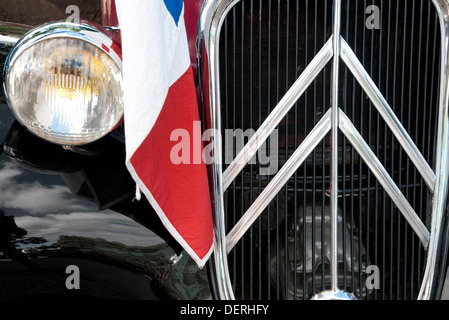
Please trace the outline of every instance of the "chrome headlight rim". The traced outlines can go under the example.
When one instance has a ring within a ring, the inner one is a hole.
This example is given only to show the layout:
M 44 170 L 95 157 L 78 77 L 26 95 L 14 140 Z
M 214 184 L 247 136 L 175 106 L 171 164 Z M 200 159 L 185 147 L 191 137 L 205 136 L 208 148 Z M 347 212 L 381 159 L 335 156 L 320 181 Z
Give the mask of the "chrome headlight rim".
M 95 47 L 105 53 L 116 65 L 118 69 L 122 72 L 122 66 L 121 47 L 114 38 L 110 35 L 106 29 L 90 21 L 82 21 L 79 23 L 57 21 L 44 24 L 33 29 L 28 32 L 19 39 L 9 53 L 5 61 L 2 75 L 3 81 L 3 90 L 6 103 L 17 121 L 35 135 L 44 140 L 58 145 L 71 147 L 72 146 L 78 146 L 87 145 L 96 141 L 107 135 L 118 127 L 123 120 L 123 109 L 121 112 L 120 120 L 112 127 L 110 131 L 87 142 L 83 143 L 68 143 L 49 140 L 44 137 L 37 134 L 21 121 L 13 107 L 8 96 L 8 77 L 9 71 L 21 54 L 35 45 L 40 42 L 52 39 L 62 38 L 83 41 Z

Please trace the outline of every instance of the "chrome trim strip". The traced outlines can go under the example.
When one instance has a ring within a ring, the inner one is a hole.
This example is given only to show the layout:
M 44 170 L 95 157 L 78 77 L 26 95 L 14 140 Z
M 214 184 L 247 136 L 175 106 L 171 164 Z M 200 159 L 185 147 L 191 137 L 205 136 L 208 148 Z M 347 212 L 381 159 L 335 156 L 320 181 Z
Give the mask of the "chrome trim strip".
M 219 72 L 219 37 L 222 25 L 227 13 L 240 0 L 206 0 L 203 4 L 200 14 L 199 21 L 199 32 L 205 39 L 199 42 L 198 53 L 202 50 L 203 41 L 206 49 L 207 57 L 201 57 L 207 59 L 208 65 L 209 81 L 208 86 L 209 92 L 209 96 L 203 99 L 209 99 L 210 113 L 210 126 L 221 133 L 220 113 Z M 220 299 L 229 300 L 234 300 L 234 294 L 229 276 L 228 262 L 227 258 L 224 209 L 223 196 L 224 193 L 222 171 L 222 146 L 220 137 L 212 136 L 212 149 L 214 161 L 212 165 L 213 193 L 213 197 L 212 202 L 214 214 L 213 220 L 214 228 L 214 261 L 218 292 Z
M 449 80 L 448 76 L 449 64 L 449 1 L 445 0 L 432 0 L 439 17 L 441 37 L 440 87 L 437 147 L 437 152 L 435 168 L 436 168 L 436 180 L 432 208 L 432 216 L 429 245 L 426 267 L 421 288 L 419 293 L 418 298 L 427 300 L 431 298 L 434 286 L 435 270 L 437 263 L 439 251 L 439 242 L 442 230 L 442 222 L 447 205 L 447 200 L 449 189 L 449 92 Z
M 308 156 L 322 140 L 331 128 L 331 110 L 328 111 L 317 124 L 292 155 L 248 209 L 232 229 L 227 236 L 227 242 L 226 244 L 228 254 L 235 245 L 268 205 L 271 201 Z
M 32 26 L 3 22 L 0 21 L 0 45 L 6 47 L 13 47 L 20 39 L 24 35 L 28 32 L 34 28 Z
M 329 291 L 324 291 L 317 294 L 310 299 L 313 300 L 337 300 L 348 301 L 357 300 L 357 298 L 353 295 L 355 294 L 350 293 L 340 290 L 327 290 Z
M 0 44 L 5 46 L 10 47 L 14 46 L 15 44 L 15 43 L 20 39 L 13 36 L 11 36 L 5 35 L 0 33 Z M 0 31 L 1 33 L 1 29 Z
M 429 242 L 429 232 L 426 227 L 388 173 L 369 146 L 344 112 L 340 109 L 340 121 L 339 125 L 341 130 L 348 140 L 366 163 L 372 172 L 408 222 L 417 235 L 420 239 L 425 249 Z
M 310 63 L 268 116 L 256 132 L 227 168 L 223 174 L 223 189 L 226 190 L 238 174 L 257 152 L 275 128 L 305 91 L 307 88 L 331 59 L 333 55 L 333 37 L 331 37 Z
M 436 176 L 435 174 L 416 146 L 388 103 L 350 47 L 342 37 L 341 42 L 341 57 L 361 86 L 370 99 L 371 101 L 394 134 L 422 176 L 431 192 L 433 192 L 435 187 Z
M 331 155 L 331 166 L 330 171 L 331 175 L 330 184 L 330 202 L 331 218 L 330 222 L 331 228 L 331 253 L 330 257 L 331 291 L 335 291 L 338 290 L 338 145 L 339 105 L 338 97 L 339 85 L 339 70 L 341 37 L 340 36 L 341 14 L 341 0 L 334 0 L 333 13 L 333 49 L 334 53 L 332 74 L 331 103 L 332 116 Z

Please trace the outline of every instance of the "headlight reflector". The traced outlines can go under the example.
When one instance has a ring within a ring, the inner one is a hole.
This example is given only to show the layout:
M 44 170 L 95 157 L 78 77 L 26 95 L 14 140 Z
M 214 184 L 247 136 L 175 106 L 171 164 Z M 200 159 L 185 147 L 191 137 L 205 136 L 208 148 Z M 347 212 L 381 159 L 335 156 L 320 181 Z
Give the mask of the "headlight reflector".
M 88 24 L 52 23 L 32 31 L 19 41 L 11 52 L 5 64 L 4 84 L 7 101 L 18 121 L 38 136 L 52 142 L 63 145 L 81 145 L 97 140 L 110 132 L 119 122 L 123 115 L 123 103 L 121 61 L 117 52 L 117 46 L 111 48 L 113 41 L 105 34 Z

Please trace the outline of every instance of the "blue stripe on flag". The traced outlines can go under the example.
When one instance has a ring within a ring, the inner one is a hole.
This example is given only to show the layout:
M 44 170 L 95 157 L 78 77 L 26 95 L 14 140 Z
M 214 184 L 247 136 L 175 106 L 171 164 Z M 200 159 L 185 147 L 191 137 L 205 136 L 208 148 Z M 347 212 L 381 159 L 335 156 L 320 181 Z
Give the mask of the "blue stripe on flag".
M 176 25 L 178 25 L 178 23 L 182 10 L 183 4 L 183 0 L 164 0 L 165 5 L 167 9 L 170 13 L 174 20 Z

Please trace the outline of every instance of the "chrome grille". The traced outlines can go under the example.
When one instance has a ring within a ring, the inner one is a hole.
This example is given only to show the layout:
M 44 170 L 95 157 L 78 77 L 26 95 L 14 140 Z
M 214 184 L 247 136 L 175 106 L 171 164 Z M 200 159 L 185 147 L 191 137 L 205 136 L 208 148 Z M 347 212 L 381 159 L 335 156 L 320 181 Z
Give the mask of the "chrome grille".
M 216 211 L 216 276 L 231 293 L 227 298 L 252 299 L 309 299 L 321 292 L 342 292 L 352 294 L 359 299 L 412 299 L 429 297 L 423 282 L 429 282 L 428 242 L 436 251 L 434 227 L 446 202 L 444 195 L 439 209 L 433 200 L 447 189 L 447 172 L 440 167 L 445 154 L 438 146 L 444 126 L 440 120 L 447 107 L 440 99 L 448 94 L 443 90 L 446 79 L 441 74 L 441 43 L 446 36 L 440 33 L 441 9 L 447 9 L 443 2 L 426 0 L 330 1 L 321 0 L 299 1 L 242 0 L 237 2 L 218 3 L 220 16 L 211 17 L 211 26 L 221 35 L 215 44 L 207 43 L 207 26 L 205 34 L 211 84 L 205 91 L 206 119 L 211 119 L 210 127 L 219 128 L 226 140 L 226 129 L 258 130 L 247 142 L 246 152 L 257 149 L 276 163 L 276 170 L 267 175 L 261 174 L 263 167 L 257 153 L 254 161 L 232 143 L 216 144 L 220 165 L 214 167 Z M 379 288 L 367 287 L 369 265 L 380 270 Z M 370 6 L 378 8 L 379 28 L 368 28 L 366 22 L 373 12 L 366 9 Z M 212 56 L 211 48 L 220 50 Z

